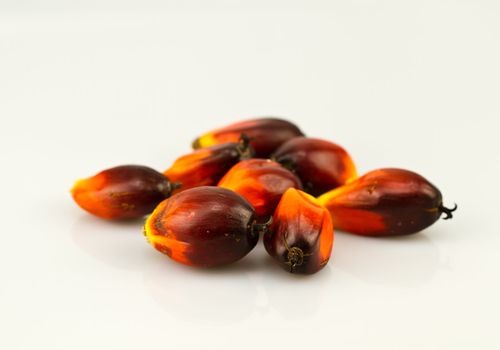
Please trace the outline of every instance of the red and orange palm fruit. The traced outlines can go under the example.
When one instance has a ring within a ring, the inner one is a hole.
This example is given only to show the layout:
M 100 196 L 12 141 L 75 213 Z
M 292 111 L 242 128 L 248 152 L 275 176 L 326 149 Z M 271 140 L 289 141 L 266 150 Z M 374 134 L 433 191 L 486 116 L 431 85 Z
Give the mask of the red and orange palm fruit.
M 167 255 L 174 260 L 183 264 L 200 267 L 212 267 L 232 263 L 242 258 L 254 248 L 258 240 L 260 227 L 255 220 L 255 212 L 251 205 L 240 195 L 227 189 L 213 186 L 204 186 L 189 189 L 175 195 L 160 203 L 145 223 L 144 232 L 150 244 L 159 251 Z
M 321 195 L 318 199 L 331 213 L 335 227 L 341 230 L 361 235 L 372 236 L 382 236 L 405 235 L 418 232 L 431 225 L 438 220 L 442 213 L 446 214 L 445 219 L 449 219 L 456 208 L 450 209 L 443 206 L 442 195 L 439 189 L 419 174 L 404 169 L 387 168 L 372 171 L 357 179 L 343 186 Z
M 286 120 L 275 118 L 257 118 L 254 119 L 242 121 L 219 128 L 208 132 L 195 139 L 192 145 L 194 149 L 203 148 L 227 142 L 237 142 L 242 134 L 246 135 L 250 139 L 250 143 L 255 151 L 255 156 L 259 158 L 267 158 L 283 143 L 295 137 L 303 135 L 302 131 L 294 124 Z
M 315 138 L 303 137 L 296 137 L 286 142 L 279 147 L 273 155 L 272 158 L 290 169 L 301 179 L 305 191 L 315 196 L 319 195 L 344 184 L 356 178 L 357 176 L 356 168 L 352 159 L 345 149 L 338 145 L 328 141 Z
M 263 237 L 266 250 L 283 268 L 292 273 L 309 274 L 317 272 L 325 266 L 330 259 L 334 238 L 334 231 L 331 217 L 328 211 L 318 202 L 316 198 L 302 191 L 290 188 L 283 195 L 273 216 L 272 223 Z
M 93 176 L 76 181 L 71 191 L 74 200 L 81 208 L 92 214 L 105 219 L 130 219 L 139 218 L 152 212 L 156 205 L 166 198 L 169 197 L 174 187 L 168 179 L 161 173 L 155 170 L 145 166 L 133 165 L 123 165 L 104 170 Z
M 196 150 L 189 154 L 179 157 L 170 168 L 164 171 L 164 175 L 168 177 L 172 182 L 179 183 L 180 187 L 173 191 L 176 193 L 198 186 L 209 186 L 216 185 L 229 169 L 241 160 L 252 157 L 254 152 L 247 139 L 243 138 L 238 142 L 231 142 Z
M 238 193 L 248 200 L 255 210 L 258 218 L 268 217 L 272 215 L 281 197 L 286 190 L 290 188 L 302 189 L 302 185 L 298 177 L 278 163 L 267 159 L 248 159 L 240 162 L 231 168 L 228 172 L 220 181 L 218 186 L 232 190 Z

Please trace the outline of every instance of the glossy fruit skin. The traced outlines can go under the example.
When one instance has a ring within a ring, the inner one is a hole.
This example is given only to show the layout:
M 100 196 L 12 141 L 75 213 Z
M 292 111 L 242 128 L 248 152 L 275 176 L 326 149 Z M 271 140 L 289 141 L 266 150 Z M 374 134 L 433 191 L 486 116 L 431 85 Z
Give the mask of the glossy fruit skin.
M 150 244 L 159 251 L 167 255 L 174 260 L 183 264 L 200 267 L 211 267 L 225 265 L 239 260 L 251 251 L 256 245 L 259 235 L 253 228 L 255 220 L 255 213 L 252 207 L 243 197 L 229 190 L 212 186 L 202 186 L 183 191 L 160 203 L 145 223 L 144 232 Z
M 266 159 L 248 159 L 240 162 L 231 168 L 225 176 L 220 181 L 218 186 L 232 190 L 243 196 L 255 209 L 256 213 L 259 218 L 272 216 L 282 196 L 288 188 L 295 188 L 302 189 L 302 185 L 297 176 L 276 162 Z
M 251 145 L 255 151 L 255 156 L 259 158 L 267 158 L 283 143 L 295 137 L 303 135 L 302 131 L 294 124 L 285 120 L 277 118 L 257 118 L 243 121 L 232 124 L 207 132 L 193 141 L 193 148 L 196 149 L 208 147 L 217 144 L 228 142 L 236 142 L 242 134 L 249 136 Z
M 314 138 L 302 137 L 297 137 L 286 142 L 277 149 L 272 158 L 290 169 L 301 179 L 305 191 L 315 196 L 317 196 L 340 186 L 356 178 L 357 174 L 355 166 L 353 161 L 349 154 L 340 146 L 328 141 Z
M 331 254 L 334 238 L 334 231 L 331 217 L 328 211 L 312 196 L 302 191 L 291 188 L 283 195 L 274 215 L 270 228 L 264 235 L 264 244 L 267 251 L 284 269 L 292 273 L 309 274 L 315 273 L 322 269 L 328 262 Z
M 164 175 L 168 177 L 172 183 L 179 183 L 180 187 L 173 192 L 176 193 L 198 186 L 215 186 L 228 170 L 242 159 L 246 159 L 253 156 L 253 148 L 244 142 L 230 142 L 197 150 L 189 154 L 183 156 L 177 159 L 170 168 L 165 171 Z
M 318 199 L 331 213 L 336 229 L 367 236 L 382 236 L 405 235 L 418 232 L 433 224 L 443 213 L 447 213 L 447 218 L 451 218 L 451 210 L 443 207 L 441 192 L 432 184 L 419 174 L 404 169 L 387 168 L 372 171 L 346 185 L 321 195 Z
M 156 205 L 169 196 L 172 190 L 172 186 L 168 179 L 164 175 L 149 167 L 136 165 L 124 165 L 107 169 L 91 177 L 79 180 L 74 185 L 71 191 L 74 200 L 81 208 L 96 216 L 107 219 L 130 219 L 139 218 L 152 212 Z

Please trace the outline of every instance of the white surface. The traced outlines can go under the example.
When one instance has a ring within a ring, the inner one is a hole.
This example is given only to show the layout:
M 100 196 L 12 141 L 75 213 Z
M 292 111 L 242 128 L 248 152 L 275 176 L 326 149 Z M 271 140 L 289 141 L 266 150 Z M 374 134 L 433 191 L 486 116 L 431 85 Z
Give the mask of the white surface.
M 126 2 L 120 1 L 80 2 L 46 1 L 44 6 L 18 1 L 0 2 L 0 150 L 2 188 L 0 206 L 3 223 L 0 262 L 0 349 L 320 349 L 496 349 L 500 347 L 499 217 L 500 17 L 499 1 L 348 1 L 243 1 L 210 1 Z M 420 235 L 396 239 L 370 239 L 337 233 L 332 262 L 318 275 L 300 279 L 284 272 L 267 257 L 261 245 L 241 262 L 223 269 L 204 271 L 180 266 L 153 250 L 141 235 L 141 222 L 130 224 L 109 223 L 88 216 L 73 204 L 68 191 L 74 180 L 120 163 L 140 163 L 164 170 L 178 155 L 188 152 L 192 138 L 205 130 L 243 118 L 268 114 L 285 116 L 297 122 L 308 135 L 332 139 L 348 148 L 362 173 L 378 167 L 393 166 L 417 170 L 441 188 L 447 204 L 460 204 L 454 220 L 440 221 Z

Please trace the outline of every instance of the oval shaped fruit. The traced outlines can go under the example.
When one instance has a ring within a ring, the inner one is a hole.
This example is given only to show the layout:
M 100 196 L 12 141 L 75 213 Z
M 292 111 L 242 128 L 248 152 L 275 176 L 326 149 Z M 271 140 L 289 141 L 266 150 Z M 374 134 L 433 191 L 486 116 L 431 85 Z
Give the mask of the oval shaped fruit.
M 295 137 L 303 135 L 302 131 L 294 124 L 285 120 L 277 118 L 257 118 L 243 121 L 228 125 L 208 132 L 197 138 L 193 143 L 193 149 L 203 148 L 227 142 L 236 142 L 243 133 L 250 138 L 250 143 L 255 151 L 255 156 L 261 158 L 267 158 L 283 143 Z
M 329 260 L 333 246 L 334 234 L 332 220 L 328 211 L 312 196 L 302 191 L 290 188 L 283 195 L 274 215 L 270 228 L 264 235 L 264 244 L 267 251 L 283 268 L 292 273 L 312 274 L 323 268 Z
M 422 176 L 413 172 L 401 169 L 387 168 L 372 171 L 346 185 L 333 190 L 322 195 L 318 199 L 331 213 L 335 227 L 341 230 L 362 235 L 377 236 L 405 235 L 418 232 L 433 224 L 444 212 L 446 215 L 445 219 L 449 219 L 456 208 L 450 209 L 443 206 L 441 192 L 432 184 Z
M 166 198 L 170 196 L 171 192 L 174 187 L 164 175 L 149 167 L 136 165 L 124 165 L 107 169 L 91 177 L 79 180 L 76 182 L 71 190 L 72 195 L 76 203 L 82 208 L 92 214 L 107 219 L 126 219 L 139 218 L 152 212 L 156 205 Z
M 180 183 L 181 187 L 173 192 L 177 193 L 193 187 L 217 185 L 218 182 L 231 167 L 241 160 L 249 158 L 253 156 L 253 148 L 248 144 L 249 140 L 244 138 L 237 142 L 232 142 L 197 150 L 191 153 L 178 158 L 169 169 L 163 173 L 173 182 Z
M 334 143 L 324 140 L 314 138 L 302 137 L 297 137 L 286 142 L 277 149 L 272 158 L 294 172 L 301 179 L 305 191 L 316 196 L 340 186 L 356 178 L 357 174 L 355 166 L 349 154 L 340 146 Z
M 231 168 L 228 172 L 220 181 L 218 186 L 232 190 L 238 193 L 248 200 L 255 209 L 257 216 L 263 217 L 272 215 L 281 197 L 286 190 L 291 187 L 301 189 L 302 187 L 300 180 L 291 172 L 276 162 L 266 159 L 248 159 L 240 162 Z
M 190 266 L 209 267 L 224 265 L 239 260 L 251 251 L 258 241 L 258 230 L 259 226 L 255 224 L 255 211 L 243 197 L 232 191 L 222 188 L 210 186 L 202 186 L 183 191 L 160 203 L 145 223 L 144 232 L 150 244 L 156 249 L 176 261 Z

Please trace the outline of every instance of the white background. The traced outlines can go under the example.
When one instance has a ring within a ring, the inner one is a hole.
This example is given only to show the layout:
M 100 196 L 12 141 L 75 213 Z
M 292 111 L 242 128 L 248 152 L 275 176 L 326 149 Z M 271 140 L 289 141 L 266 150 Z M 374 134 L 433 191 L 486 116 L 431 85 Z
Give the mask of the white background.
M 0 158 L 1 162 L 0 345 L 2 349 L 204 349 L 498 349 L 500 345 L 500 231 L 499 227 L 500 7 L 498 0 L 426 1 L 308 1 L 289 0 L 217 1 L 73 1 L 70 6 L 66 1 L 4 1 L 0 1 Z M 362 173 L 378 167 L 402 167 L 420 172 L 443 190 L 446 205 L 459 204 L 454 220 L 440 221 L 420 234 L 404 238 L 372 239 L 337 233 L 332 260 L 322 272 L 306 278 L 286 274 L 267 256 L 261 244 L 241 262 L 223 269 L 197 270 L 179 265 L 149 247 L 141 233 L 141 221 L 125 224 L 105 222 L 85 214 L 71 200 L 69 190 L 74 180 L 111 166 L 127 163 L 146 164 L 163 171 L 180 154 L 187 153 L 193 137 L 207 130 L 239 119 L 264 115 L 284 116 L 299 124 L 306 134 L 333 140 L 348 149 Z

